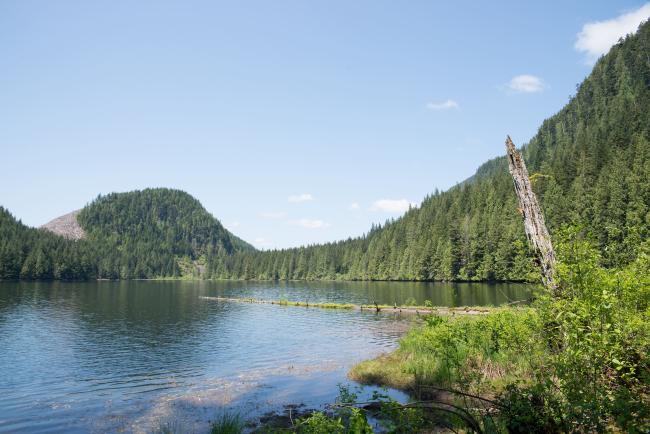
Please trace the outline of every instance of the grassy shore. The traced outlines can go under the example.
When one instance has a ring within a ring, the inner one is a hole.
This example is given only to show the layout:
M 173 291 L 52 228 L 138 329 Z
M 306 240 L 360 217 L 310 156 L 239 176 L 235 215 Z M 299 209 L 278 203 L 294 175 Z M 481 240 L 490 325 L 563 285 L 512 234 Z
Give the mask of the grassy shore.
M 404 337 L 396 351 L 356 364 L 349 373 L 349 378 L 362 384 L 386 386 L 406 391 L 415 395 L 427 395 L 426 390 L 430 388 L 454 388 L 463 387 L 465 391 L 491 395 L 501 392 L 506 384 L 516 380 L 521 382 L 531 378 L 532 368 L 530 361 L 536 359 L 535 354 L 541 355 L 543 349 L 534 335 L 539 328 L 539 319 L 535 309 L 518 307 L 490 308 L 487 315 L 473 315 L 427 316 Z M 466 381 L 469 376 L 472 381 Z

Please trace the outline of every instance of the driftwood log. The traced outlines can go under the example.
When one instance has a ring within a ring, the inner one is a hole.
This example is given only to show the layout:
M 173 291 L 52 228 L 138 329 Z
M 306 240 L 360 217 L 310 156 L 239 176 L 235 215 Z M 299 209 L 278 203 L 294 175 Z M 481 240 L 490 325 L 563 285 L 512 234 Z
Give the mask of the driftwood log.
M 523 157 L 516 149 L 509 135 L 505 142 L 510 173 L 513 178 L 514 185 L 520 206 L 519 210 L 523 218 L 526 235 L 540 261 L 543 284 L 557 296 L 559 291 L 555 277 L 555 269 L 556 259 L 549 232 L 545 224 L 545 220 L 536 196 L 533 191 L 527 169 Z

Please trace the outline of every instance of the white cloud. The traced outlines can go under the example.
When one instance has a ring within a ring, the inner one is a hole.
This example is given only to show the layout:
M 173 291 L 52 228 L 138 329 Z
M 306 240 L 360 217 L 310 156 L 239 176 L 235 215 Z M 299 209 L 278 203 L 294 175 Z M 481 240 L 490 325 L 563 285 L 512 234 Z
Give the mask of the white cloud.
M 294 220 L 290 222 L 293 226 L 294 225 L 310 229 L 317 229 L 326 228 L 332 225 L 322 220 L 316 219 L 312 219 L 302 218 L 304 219 Z
M 350 204 L 349 209 L 352 210 L 359 210 L 360 208 L 360 204 L 356 202 L 354 202 Z
M 260 212 L 260 217 L 267 219 L 280 219 L 286 217 L 286 212 L 262 212 L 261 214 Z
M 262 237 L 259 237 L 254 239 L 253 244 L 260 248 L 263 248 L 271 246 L 272 243 L 268 240 L 267 239 Z
M 459 104 L 455 101 L 451 99 L 438 103 L 430 102 L 426 104 L 426 108 L 432 110 L 440 110 L 457 109 L 459 108 Z
M 241 225 L 239 221 L 233 221 L 233 222 L 226 226 L 229 228 L 237 228 Z
M 410 208 L 418 205 L 405 199 L 381 199 L 374 202 L 371 208 L 372 211 L 377 211 L 391 213 L 402 213 L 406 211 Z
M 618 39 L 636 31 L 640 23 L 646 20 L 650 17 L 650 3 L 647 3 L 636 10 L 622 14 L 615 18 L 609 20 L 589 22 L 584 25 L 580 33 L 577 34 L 577 39 L 574 46 L 576 50 L 586 54 L 588 63 L 593 63 L 602 55 L 606 53 L 618 40 Z
M 288 197 L 288 202 L 295 203 L 297 203 L 309 201 L 313 201 L 314 199 L 312 195 L 308 193 L 301 193 L 303 194 L 296 195 L 292 195 Z
M 523 75 L 518 75 L 512 78 L 508 84 L 508 88 L 514 92 L 525 93 L 530 93 L 541 92 L 546 86 L 542 80 L 538 77 L 533 75 L 527 74 L 521 74 Z

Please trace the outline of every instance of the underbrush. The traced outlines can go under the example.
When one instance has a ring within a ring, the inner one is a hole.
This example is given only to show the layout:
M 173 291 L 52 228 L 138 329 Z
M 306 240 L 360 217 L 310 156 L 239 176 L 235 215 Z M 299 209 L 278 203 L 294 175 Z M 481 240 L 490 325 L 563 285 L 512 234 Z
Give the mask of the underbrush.
M 462 428 L 482 432 L 649 432 L 650 421 L 650 241 L 641 245 L 632 264 L 616 270 L 602 268 L 598 253 L 579 230 L 565 230 L 557 247 L 560 259 L 557 272 L 560 297 L 541 295 L 530 308 L 502 308 L 481 316 L 428 316 L 422 326 L 411 331 L 401 342 L 397 352 L 373 361 L 364 362 L 351 370 L 350 377 L 365 384 L 381 384 L 410 390 L 425 408 L 435 408 L 435 404 L 448 404 L 461 408 L 466 417 L 457 419 Z
M 559 257 L 557 273 L 558 295 L 540 294 L 531 307 L 491 309 L 488 315 L 421 315 L 422 323 L 403 338 L 397 351 L 374 360 L 363 362 L 352 369 L 349 376 L 360 383 L 385 385 L 409 391 L 414 400 L 403 405 L 377 393 L 367 402 L 358 402 L 356 394 L 343 386 L 338 402 L 326 412 L 316 412 L 295 421 L 290 427 L 259 432 L 366 434 L 377 428 L 380 432 L 403 433 L 448 431 L 489 433 L 506 432 L 514 433 L 615 432 L 648 433 L 650 429 L 650 242 L 646 241 L 634 253 L 636 260 L 625 268 L 607 270 L 601 266 L 601 258 L 583 234 L 574 229 L 565 231 L 556 247 Z
M 415 387 L 424 390 L 429 386 L 456 388 L 461 387 L 468 392 L 483 391 L 497 391 L 501 389 L 502 384 L 517 379 L 530 379 L 533 369 L 531 365 L 543 356 L 543 347 L 537 336 L 540 326 L 539 316 L 534 309 L 510 309 L 506 308 L 484 316 L 447 317 L 437 316 L 425 317 L 426 325 L 409 333 L 401 342 L 399 352 L 405 354 L 403 364 L 404 370 L 414 376 Z

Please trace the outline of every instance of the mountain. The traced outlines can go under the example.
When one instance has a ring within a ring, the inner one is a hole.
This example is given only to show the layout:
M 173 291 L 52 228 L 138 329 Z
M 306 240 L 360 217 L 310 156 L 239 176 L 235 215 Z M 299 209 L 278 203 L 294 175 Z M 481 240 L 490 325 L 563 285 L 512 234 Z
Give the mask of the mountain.
M 193 277 L 245 279 L 479 280 L 530 280 L 537 273 L 525 237 L 505 157 L 485 162 L 471 178 L 444 192 L 435 192 L 401 218 L 373 228 L 363 237 L 320 245 L 273 251 L 258 251 L 226 230 L 195 198 L 182 191 L 160 188 L 101 196 L 78 212 L 59 218 L 44 227 L 69 238 L 26 227 L 0 206 L 0 278 L 51 279 Z M 603 266 L 618 266 L 634 260 L 639 246 L 649 239 L 650 228 L 650 23 L 644 23 L 634 35 L 624 38 L 596 63 L 591 74 L 578 86 L 576 95 L 557 114 L 544 121 L 535 137 L 521 149 L 552 234 L 568 224 L 581 225 L 601 249 Z
M 0 208 L 0 279 L 29 279 L 148 278 L 192 276 L 199 277 L 204 274 L 207 258 L 221 258 L 235 253 L 253 250 L 252 246 L 230 233 L 194 198 L 183 191 L 161 188 L 100 196 L 84 208 L 53 220 L 39 229 L 30 228 L 17 221 L 5 208 Z
M 98 257 L 98 277 L 108 278 L 176 276 L 191 274 L 203 274 L 206 258 L 220 258 L 238 252 L 253 250 L 251 246 L 226 230 L 218 220 L 205 210 L 198 200 L 183 191 L 163 188 L 158 188 L 124 193 L 114 193 L 99 197 L 81 210 L 77 218 L 87 235 L 87 240 L 95 246 L 111 253 Z
M 650 223 L 650 24 L 645 22 L 635 33 L 612 47 L 609 53 L 598 61 L 589 76 L 578 86 L 576 94 L 562 110 L 543 122 L 538 132 L 522 150 L 552 234 L 566 224 L 581 225 L 594 239 L 601 250 L 604 266 L 624 265 L 634 259 L 639 244 L 648 239 Z M 381 227 L 376 227 L 360 238 L 314 246 L 266 252 L 250 252 L 229 256 L 224 263 L 209 264 L 212 276 L 224 278 L 272 279 L 489 280 L 529 280 L 534 271 L 505 157 L 489 160 L 469 179 L 445 192 L 436 192 L 402 217 Z
M 19 221 L 4 208 L 0 206 L 0 279 L 36 279 L 40 280 L 55 279 L 67 280 L 72 279 L 88 279 L 96 277 L 95 265 L 95 250 L 84 240 L 74 241 L 52 233 L 46 230 L 27 227 Z
M 77 240 L 84 238 L 86 236 L 85 232 L 78 223 L 77 216 L 81 210 L 77 210 L 56 218 L 41 226 L 41 228 L 68 239 Z

